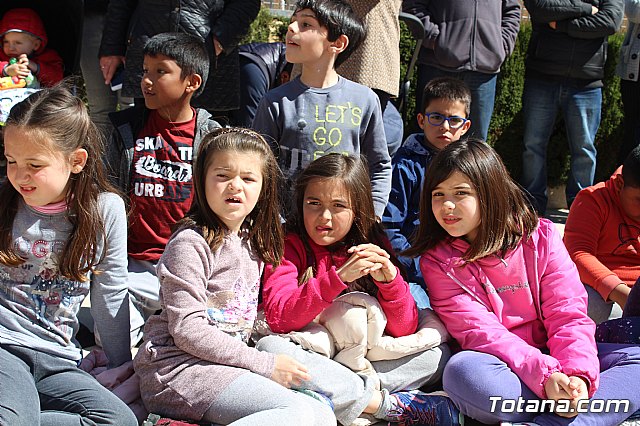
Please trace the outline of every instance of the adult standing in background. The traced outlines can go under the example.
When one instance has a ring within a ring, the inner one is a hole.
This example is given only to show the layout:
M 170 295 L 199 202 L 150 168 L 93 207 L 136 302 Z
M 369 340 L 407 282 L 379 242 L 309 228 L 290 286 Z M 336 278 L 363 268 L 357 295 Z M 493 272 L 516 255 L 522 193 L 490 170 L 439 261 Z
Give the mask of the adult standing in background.
M 525 80 L 523 96 L 524 142 L 522 184 L 529 193 L 539 214 L 545 214 L 547 202 L 547 182 L 546 151 L 558 111 L 562 110 L 570 148 L 571 166 L 566 188 L 567 203 L 569 207 L 579 191 L 593 184 L 596 166 L 595 138 L 600 123 L 603 79 L 607 52 L 607 38 L 619 29 L 623 15 L 623 0 L 592 0 L 581 2 L 569 0 L 523 0 L 532 20 L 532 32 L 525 63 Z
M 108 118 L 108 113 L 116 111 L 118 102 L 117 92 L 112 91 L 109 85 L 105 85 L 104 78 L 100 68 L 98 52 L 101 41 L 105 17 L 107 12 L 108 0 L 84 0 L 83 30 L 81 48 L 80 65 L 85 86 L 91 119 L 106 136 L 112 126 Z
M 518 0 L 449 0 L 445 1 L 423 0 L 405 0 L 403 6 L 404 11 L 415 15 L 423 21 L 426 34 L 418 62 L 418 78 L 416 92 L 416 105 L 422 105 L 422 92 L 427 83 L 435 77 L 448 76 L 462 79 L 471 90 L 472 97 L 470 117 L 472 124 L 469 134 L 487 141 L 489 127 L 494 105 L 497 76 L 504 61 L 513 52 L 520 25 L 520 5 Z
M 618 154 L 618 165 L 622 163 L 631 151 L 640 144 L 640 83 L 639 79 L 640 69 L 640 0 L 624 0 L 624 12 L 628 21 L 627 29 L 623 43 L 620 50 L 620 55 L 616 71 L 617 75 L 622 79 L 620 88 L 624 112 L 624 138 Z
M 182 32 L 196 36 L 203 40 L 211 59 L 211 71 L 203 93 L 194 102 L 193 106 L 205 108 L 211 112 L 228 111 L 239 107 L 239 63 L 237 46 L 260 10 L 260 0 L 110 0 L 99 54 L 101 67 L 105 82 L 109 83 L 120 65 L 125 64 L 122 96 L 142 97 L 140 86 L 142 71 L 142 49 L 147 40 L 154 35 L 165 32 Z
M 403 141 L 403 123 L 402 118 L 394 105 L 390 103 L 390 99 L 399 95 L 400 68 L 400 53 L 399 48 L 400 36 L 399 15 L 402 5 L 402 0 L 348 0 L 354 11 L 363 22 L 367 30 L 367 35 L 359 46 L 337 69 L 338 73 L 346 78 L 371 88 L 378 96 L 383 114 L 383 123 L 390 156 L 394 154 Z

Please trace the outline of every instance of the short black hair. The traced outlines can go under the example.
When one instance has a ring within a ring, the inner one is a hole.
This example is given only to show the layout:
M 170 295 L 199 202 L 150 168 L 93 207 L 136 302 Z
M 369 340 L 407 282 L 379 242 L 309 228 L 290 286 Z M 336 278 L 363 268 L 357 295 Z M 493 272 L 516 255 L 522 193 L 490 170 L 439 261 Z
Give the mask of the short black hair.
M 194 74 L 198 74 L 202 79 L 202 83 L 193 96 L 196 97 L 202 92 L 206 84 L 209 72 L 209 64 L 210 60 L 204 44 L 202 40 L 192 35 L 181 33 L 160 33 L 150 38 L 146 43 L 143 50 L 143 55 L 154 57 L 160 55 L 166 56 L 175 62 L 181 69 L 181 78 L 185 78 Z
M 426 112 L 427 108 L 432 101 L 436 99 L 443 99 L 452 102 L 460 102 L 464 105 L 466 114 L 465 118 L 469 117 L 471 101 L 471 93 L 469 88 L 463 80 L 452 77 L 438 77 L 429 81 L 423 91 L 422 104 L 422 113 Z
M 313 11 L 320 24 L 328 29 L 328 40 L 332 42 L 337 40 L 342 35 L 348 36 L 348 44 L 346 49 L 337 56 L 334 66 L 336 68 L 346 60 L 355 49 L 359 46 L 366 35 L 365 25 L 362 21 L 356 14 L 350 4 L 344 0 L 299 0 L 296 4 L 295 10 L 309 9 Z
M 630 152 L 623 163 L 622 174 L 624 185 L 625 186 L 636 188 L 640 188 L 640 145 L 638 145 Z

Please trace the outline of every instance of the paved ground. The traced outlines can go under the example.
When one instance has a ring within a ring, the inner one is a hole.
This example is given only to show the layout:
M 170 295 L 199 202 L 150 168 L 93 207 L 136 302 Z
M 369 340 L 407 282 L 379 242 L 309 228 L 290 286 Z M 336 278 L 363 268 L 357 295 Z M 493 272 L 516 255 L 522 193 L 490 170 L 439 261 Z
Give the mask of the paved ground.
M 553 210 L 549 210 L 545 216 L 547 218 L 553 221 L 556 225 L 559 231 L 563 234 L 564 232 L 564 226 L 568 213 L 568 209 L 557 209 Z

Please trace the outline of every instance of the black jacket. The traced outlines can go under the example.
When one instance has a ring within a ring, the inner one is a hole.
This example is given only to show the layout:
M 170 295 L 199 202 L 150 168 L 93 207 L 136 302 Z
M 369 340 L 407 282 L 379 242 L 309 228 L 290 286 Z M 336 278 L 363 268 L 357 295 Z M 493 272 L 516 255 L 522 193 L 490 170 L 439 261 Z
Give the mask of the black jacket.
M 126 65 L 123 87 L 123 96 L 142 97 L 140 87 L 142 67 L 142 50 L 149 37 L 164 32 L 183 32 L 199 37 L 205 44 L 211 59 L 211 64 L 208 81 L 202 94 L 193 100 L 192 104 L 211 110 L 227 110 L 237 108 L 239 103 L 239 68 L 237 46 L 260 10 L 260 0 L 110 0 L 99 55 L 100 57 L 115 55 L 126 57 Z M 224 52 L 216 58 L 213 43 L 214 34 L 224 48 Z
M 586 83 L 596 82 L 601 86 L 607 54 L 607 37 L 617 31 L 622 21 L 623 13 L 623 0 L 589 0 L 589 2 L 580 0 L 523 0 L 531 17 L 533 29 L 527 52 L 526 65 L 527 76 L 538 77 L 552 77 L 582 80 Z M 596 14 L 592 14 L 592 4 L 599 9 Z M 550 26 L 549 22 L 556 22 L 556 30 Z

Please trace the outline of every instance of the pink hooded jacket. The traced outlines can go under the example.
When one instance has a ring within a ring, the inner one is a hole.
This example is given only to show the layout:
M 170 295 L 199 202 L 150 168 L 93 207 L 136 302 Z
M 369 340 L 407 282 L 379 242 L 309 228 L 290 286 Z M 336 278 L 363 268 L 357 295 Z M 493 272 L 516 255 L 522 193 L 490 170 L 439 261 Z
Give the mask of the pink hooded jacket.
M 46 47 L 48 43 L 48 39 L 43 22 L 34 10 L 27 8 L 17 8 L 6 11 L 0 22 L 0 44 L 4 35 L 8 32 L 13 30 L 17 30 L 28 33 L 40 39 L 41 44 L 38 50 L 29 55 L 29 59 L 34 61 L 40 66 L 39 71 L 35 76 L 43 86 L 51 86 L 62 80 L 63 76 L 64 65 L 62 60 L 58 53 L 53 50 Z M 3 70 L 11 58 L 5 54 L 3 49 L 0 49 L 0 70 Z
M 491 354 L 504 361 L 525 384 L 541 398 L 545 398 L 544 383 L 551 374 L 559 371 L 571 376 L 578 376 L 588 380 L 590 398 L 599 385 L 599 363 L 594 336 L 596 326 L 586 313 L 587 295 L 576 270 L 554 225 L 546 219 L 541 219 L 531 238 L 519 244 L 517 248 L 508 252 L 504 258 L 494 255 L 466 264 L 461 258 L 470 245 L 461 238 L 450 239 L 427 251 L 421 258 L 420 266 L 427 285 L 432 306 L 451 334 L 464 349 Z

